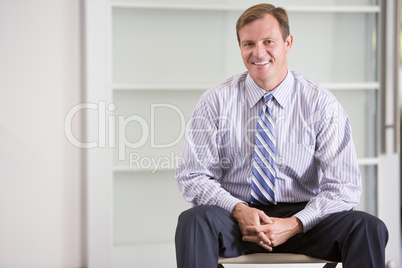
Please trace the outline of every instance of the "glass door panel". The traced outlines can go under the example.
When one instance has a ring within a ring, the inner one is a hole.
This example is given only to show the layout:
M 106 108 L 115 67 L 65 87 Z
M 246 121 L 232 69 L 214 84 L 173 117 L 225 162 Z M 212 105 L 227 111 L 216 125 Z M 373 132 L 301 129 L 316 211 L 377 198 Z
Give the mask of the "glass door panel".
M 125 245 L 157 243 L 164 243 L 173 241 L 178 216 L 184 210 L 189 208 L 189 204 L 181 197 L 174 179 L 174 170 L 168 171 L 148 171 L 138 172 L 134 174 L 129 172 L 115 172 L 114 185 L 113 193 L 114 193 L 113 207 L 114 213 L 114 245 Z
M 169 91 L 165 90 L 119 90 L 114 92 L 114 104 L 116 108 L 114 112 L 116 143 L 114 150 L 113 165 L 119 170 L 154 170 L 159 168 L 164 169 L 174 169 L 175 167 L 173 160 L 180 156 L 182 146 L 185 133 L 185 128 L 195 106 L 202 93 L 202 89 L 198 91 L 190 90 Z M 163 164 L 167 159 L 171 159 L 168 164 Z
M 331 91 L 335 96 L 338 99 L 348 115 L 351 122 L 354 141 L 358 158 L 371 158 L 377 156 L 377 147 L 376 143 L 377 137 L 377 119 L 378 113 L 377 90 L 342 90 L 336 91 Z
M 222 76 L 224 34 L 224 17 L 220 11 L 174 10 L 144 9 L 127 9 L 115 8 L 113 12 L 113 80 L 115 84 L 154 85 L 165 86 L 188 85 L 210 85 L 219 82 Z
M 291 32 L 294 37 L 294 41 L 292 49 L 289 55 L 289 67 L 293 70 L 301 73 L 319 83 L 352 83 L 370 81 L 376 81 L 376 53 L 375 48 L 376 44 L 373 40 L 375 32 L 375 19 L 377 14 L 353 13 L 348 14 L 336 13 L 296 13 L 288 12 L 291 19 L 290 26 Z

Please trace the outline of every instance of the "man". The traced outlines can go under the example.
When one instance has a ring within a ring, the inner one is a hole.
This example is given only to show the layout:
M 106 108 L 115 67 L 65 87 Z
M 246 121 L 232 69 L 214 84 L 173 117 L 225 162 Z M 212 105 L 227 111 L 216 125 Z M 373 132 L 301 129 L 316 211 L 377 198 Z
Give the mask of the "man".
M 369 267 L 380 268 L 385 266 L 385 248 L 388 238 L 386 226 L 379 219 L 366 213 L 352 210 L 359 202 L 361 191 L 361 180 L 348 117 L 341 106 L 332 94 L 303 76 L 287 69 L 287 54 L 293 45 L 293 37 L 290 33 L 286 11 L 268 4 L 260 4 L 247 9 L 238 19 L 236 27 L 240 50 L 247 72 L 232 77 L 220 85 L 205 92 L 196 107 L 189 126 L 181 162 L 175 175 L 181 192 L 185 199 L 198 205 L 180 214 L 176 235 L 176 251 L 178 268 L 217 267 L 218 256 L 232 257 L 255 252 L 285 252 L 300 253 L 327 260 L 342 262 L 344 268 Z

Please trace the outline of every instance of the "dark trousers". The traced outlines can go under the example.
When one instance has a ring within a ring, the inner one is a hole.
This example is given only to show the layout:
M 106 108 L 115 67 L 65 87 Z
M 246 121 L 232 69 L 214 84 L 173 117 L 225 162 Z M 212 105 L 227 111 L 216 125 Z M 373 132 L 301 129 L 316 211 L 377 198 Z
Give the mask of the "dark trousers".
M 352 210 L 333 214 L 305 233 L 300 233 L 293 237 L 283 244 L 274 248 L 273 252 L 282 253 L 298 253 L 326 260 L 341 262 L 344 268 L 354 268 L 358 267 L 373 268 L 385 268 L 385 249 L 388 239 L 388 232 L 384 223 L 377 218 L 365 212 Z M 231 257 L 252 253 L 269 252 L 256 244 L 243 241 L 237 222 L 231 214 L 221 207 L 203 205 L 194 207 L 182 213 L 179 217 L 175 238 L 177 263 L 177 268 L 216 268 L 218 264 L 218 256 Z M 298 203 L 296 204 L 279 204 L 275 206 L 262 206 L 257 208 L 263 210 L 268 216 L 277 217 L 290 217 L 305 207 L 306 203 Z

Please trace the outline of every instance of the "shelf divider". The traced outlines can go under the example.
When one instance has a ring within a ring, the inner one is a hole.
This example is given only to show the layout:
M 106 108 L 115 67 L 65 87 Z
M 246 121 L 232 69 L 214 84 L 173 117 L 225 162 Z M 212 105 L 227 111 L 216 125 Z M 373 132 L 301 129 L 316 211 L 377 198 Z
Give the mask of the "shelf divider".
M 243 11 L 250 6 L 238 5 L 221 5 L 187 4 L 171 4 L 153 3 L 149 3 L 117 1 L 111 1 L 111 8 L 124 8 L 147 9 L 178 10 L 213 11 Z M 288 12 L 296 12 L 319 13 L 379 13 L 381 8 L 377 5 L 356 5 L 332 6 L 328 6 L 284 6 Z
M 188 91 L 204 91 L 214 86 L 212 85 L 195 85 L 197 84 L 191 85 L 149 85 L 151 84 L 146 85 L 126 84 L 113 84 L 111 88 L 115 91 Z M 320 84 L 323 88 L 334 91 L 339 90 L 377 90 L 381 87 L 379 82 L 352 82 L 350 83 L 324 83 Z

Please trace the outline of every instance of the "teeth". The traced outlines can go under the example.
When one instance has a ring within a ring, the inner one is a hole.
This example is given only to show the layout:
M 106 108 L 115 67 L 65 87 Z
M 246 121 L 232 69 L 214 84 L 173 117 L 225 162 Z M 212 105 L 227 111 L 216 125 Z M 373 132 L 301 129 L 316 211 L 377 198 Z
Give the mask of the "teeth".
M 269 63 L 271 61 L 266 61 L 262 62 L 254 62 L 255 65 L 264 65 Z

